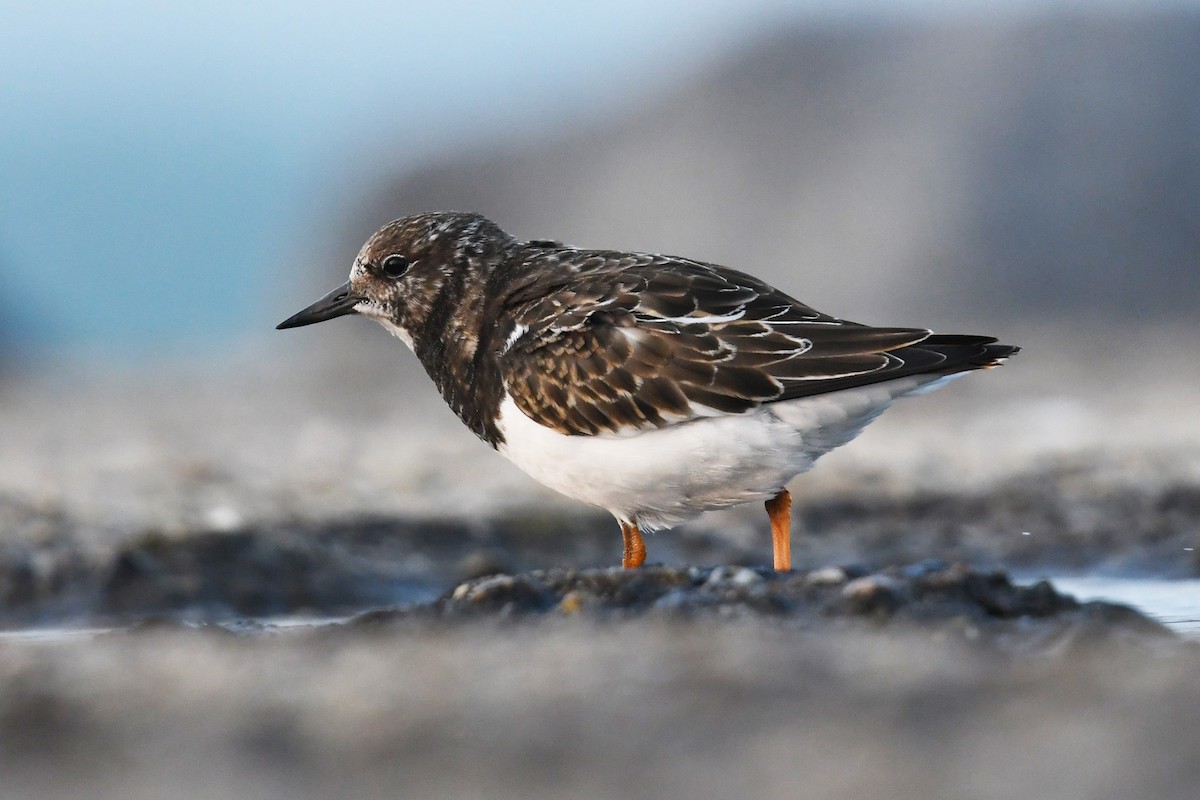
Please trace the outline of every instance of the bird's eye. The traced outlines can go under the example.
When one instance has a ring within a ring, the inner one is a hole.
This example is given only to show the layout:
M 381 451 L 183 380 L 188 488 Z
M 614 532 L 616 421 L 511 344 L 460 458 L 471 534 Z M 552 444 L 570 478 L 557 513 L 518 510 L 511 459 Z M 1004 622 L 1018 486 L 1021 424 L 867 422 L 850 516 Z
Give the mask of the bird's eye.
M 381 264 L 381 270 L 387 277 L 394 278 L 400 277 L 409 269 L 410 263 L 408 259 L 404 256 L 399 254 L 393 254 L 386 257 Z

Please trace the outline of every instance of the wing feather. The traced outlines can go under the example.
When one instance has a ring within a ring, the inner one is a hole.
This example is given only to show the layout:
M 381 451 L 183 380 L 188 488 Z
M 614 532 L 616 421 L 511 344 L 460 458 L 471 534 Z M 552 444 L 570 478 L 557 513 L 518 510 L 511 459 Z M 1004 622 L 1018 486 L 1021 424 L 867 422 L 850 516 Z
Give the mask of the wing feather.
M 870 327 L 822 314 L 749 275 L 715 265 L 658 255 L 540 248 L 522 261 L 526 270 L 514 278 L 501 310 L 512 330 L 524 331 L 497 353 L 505 386 L 523 412 L 539 423 L 568 434 L 622 434 L 684 422 L 704 415 L 744 413 L 765 403 L 822 393 L 922 372 L 957 371 L 995 363 L 994 338 L 966 336 L 935 336 L 927 329 Z

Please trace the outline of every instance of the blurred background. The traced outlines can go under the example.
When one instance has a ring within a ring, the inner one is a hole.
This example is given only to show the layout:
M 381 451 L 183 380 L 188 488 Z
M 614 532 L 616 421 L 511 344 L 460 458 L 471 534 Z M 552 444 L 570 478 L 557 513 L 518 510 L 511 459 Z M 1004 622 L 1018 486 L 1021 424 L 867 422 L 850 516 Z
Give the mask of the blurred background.
M 68 357 L 220 356 L 341 279 L 358 244 L 384 221 L 418 210 L 481 210 L 520 237 L 560 237 L 575 244 L 681 253 L 748 269 L 837 314 L 890 324 L 1004 325 L 1059 318 L 1133 325 L 1195 319 L 1200 289 L 1200 13 L 1188 2 L 954 2 L 936 0 L 550 3 L 283 3 L 179 5 L 135 1 L 106 6 L 68 0 L 56 4 L 9 2 L 0 41 L 0 320 L 10 361 Z
M 434 598 L 467 578 L 503 571 L 618 564 L 621 542 L 611 518 L 545 491 L 471 436 L 445 407 L 412 355 L 374 324 L 353 318 L 281 333 L 274 325 L 343 281 L 362 240 L 389 219 L 432 208 L 482 211 L 518 237 L 686 255 L 754 272 L 821 310 L 860 322 L 994 335 L 1025 349 L 1007 365 L 898 406 L 793 484 L 797 568 L 847 565 L 846 574 L 939 558 L 1128 601 L 1195 634 L 1200 608 L 1200 7 L 1192 0 L 634 0 L 509 2 L 4 0 L 0 17 L 0 770 L 5 798 L 633 797 L 1195 797 L 1196 660 L 1156 659 L 1097 621 L 1101 650 L 1081 662 L 1057 619 L 1012 623 L 1044 644 L 1000 659 L 975 625 L 838 627 L 805 617 L 705 625 L 565 620 L 539 625 L 273 628 Z M 766 565 L 771 553 L 761 506 L 708 515 L 648 542 L 652 563 Z M 94 635 L 78 628 L 129 628 L 136 634 Z
M 342 281 L 362 240 L 387 220 L 426 209 L 479 210 L 519 237 L 688 255 L 756 273 L 823 311 L 863 322 L 995 335 L 1026 349 L 1011 365 L 898 409 L 796 486 L 806 509 L 833 495 L 861 505 L 863 480 L 892 493 L 989 491 L 1013 479 L 1012 504 L 1030 508 L 1030 487 L 1055 487 L 1044 503 L 1115 497 L 1111 487 L 1148 486 L 1157 494 L 1200 483 L 1197 336 L 1200 326 L 1200 10 L 1191 2 L 947 2 L 943 0 L 668 0 L 656 3 L 289 2 L 173 4 L 136 0 L 103 4 L 7 2 L 0 38 L 0 500 L 5 558 L 49 582 L 44 566 L 83 548 L 102 575 L 124 542 L 361 519 L 452 519 L 477 528 L 499 511 L 565 514 L 606 544 L 584 555 L 552 554 L 552 561 L 612 563 L 610 522 L 542 490 L 473 439 L 444 407 L 411 355 L 372 323 L 353 319 L 282 333 L 273 325 Z M 1031 526 L 1116 542 L 1137 523 L 1171 552 L 1154 567 L 1175 575 L 1198 569 L 1172 536 L 1195 533 L 1180 522 L 1135 523 L 1111 510 L 1024 518 L 1007 506 L 1003 533 L 966 553 L 1005 561 Z M 702 519 L 688 530 L 760 535 L 757 511 Z M 952 553 L 959 528 L 940 539 L 872 557 Z M 863 556 L 858 541 L 830 535 L 810 557 Z M 674 551 L 689 537 L 663 537 L 659 558 L 726 557 Z M 1079 467 L 1091 477 L 1069 493 L 1060 476 Z M 407 575 L 426 568 L 414 546 Z M 834 530 L 829 511 L 814 527 Z

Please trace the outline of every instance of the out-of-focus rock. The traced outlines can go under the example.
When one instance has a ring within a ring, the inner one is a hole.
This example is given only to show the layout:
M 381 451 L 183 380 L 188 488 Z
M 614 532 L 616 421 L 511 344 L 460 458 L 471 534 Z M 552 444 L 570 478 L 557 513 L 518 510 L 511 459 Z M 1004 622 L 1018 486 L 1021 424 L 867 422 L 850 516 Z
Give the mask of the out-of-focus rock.
M 1028 586 L 1015 584 L 1002 572 L 977 571 L 961 564 L 892 567 L 839 584 L 827 580 L 828 568 L 812 573 L 777 573 L 769 570 L 726 566 L 704 568 L 651 566 L 635 570 L 616 568 L 580 570 L 560 569 L 490 576 L 463 583 L 433 602 L 391 611 L 373 611 L 350 622 L 351 628 L 401 622 L 458 622 L 484 619 L 537 620 L 584 616 L 603 622 L 647 617 L 679 620 L 760 618 L 777 620 L 802 627 L 864 621 L 980 640 L 1022 653 L 1081 645 L 1101 638 L 1146 645 L 1176 639 L 1166 628 L 1128 607 L 1102 602 L 1080 603 L 1043 581 Z

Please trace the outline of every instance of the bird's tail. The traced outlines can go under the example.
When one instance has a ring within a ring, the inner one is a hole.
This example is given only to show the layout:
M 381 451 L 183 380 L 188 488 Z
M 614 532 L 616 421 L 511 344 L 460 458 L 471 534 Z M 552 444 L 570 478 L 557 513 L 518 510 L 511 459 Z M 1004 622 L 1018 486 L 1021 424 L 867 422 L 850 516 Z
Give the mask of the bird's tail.
M 1004 360 L 1020 351 L 1020 346 L 1000 344 L 995 337 L 972 335 L 935 334 L 919 343 L 917 347 L 939 353 L 946 357 L 947 362 L 963 369 L 987 369 L 1001 365 Z

